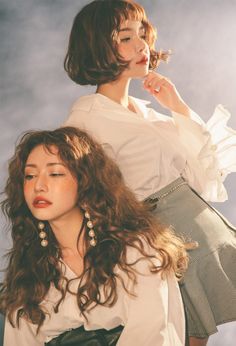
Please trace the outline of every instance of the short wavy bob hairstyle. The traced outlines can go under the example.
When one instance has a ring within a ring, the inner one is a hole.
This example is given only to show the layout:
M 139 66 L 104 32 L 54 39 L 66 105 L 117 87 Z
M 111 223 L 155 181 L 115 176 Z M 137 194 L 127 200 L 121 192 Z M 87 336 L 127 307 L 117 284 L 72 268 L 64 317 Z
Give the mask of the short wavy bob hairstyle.
M 141 22 L 145 30 L 145 39 L 148 44 L 150 51 L 150 62 L 149 69 L 156 69 L 160 60 L 167 60 L 168 56 L 168 52 L 156 52 L 154 46 L 157 36 L 156 30 L 148 20 L 144 8 L 140 5 L 132 1 L 124 0 L 95 0 L 84 7 L 75 17 L 71 31 L 68 49 L 64 63 L 64 67 L 70 78 L 78 84 L 85 85 L 97 85 L 102 84 L 116 80 L 120 75 L 128 66 L 129 62 L 122 59 L 117 50 L 117 35 L 122 22 L 126 20 L 133 20 Z

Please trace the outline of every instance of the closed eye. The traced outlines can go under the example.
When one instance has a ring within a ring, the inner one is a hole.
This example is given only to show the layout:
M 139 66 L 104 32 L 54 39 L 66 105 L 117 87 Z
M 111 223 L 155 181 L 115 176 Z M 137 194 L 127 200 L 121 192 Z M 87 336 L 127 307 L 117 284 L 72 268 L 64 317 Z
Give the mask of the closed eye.
M 50 176 L 54 177 L 65 176 L 65 174 L 63 173 L 58 173 L 54 172 L 49 174 L 51 175 Z
M 123 38 L 119 41 L 123 42 L 126 42 L 130 41 L 131 38 L 129 37 L 125 37 L 127 38 Z

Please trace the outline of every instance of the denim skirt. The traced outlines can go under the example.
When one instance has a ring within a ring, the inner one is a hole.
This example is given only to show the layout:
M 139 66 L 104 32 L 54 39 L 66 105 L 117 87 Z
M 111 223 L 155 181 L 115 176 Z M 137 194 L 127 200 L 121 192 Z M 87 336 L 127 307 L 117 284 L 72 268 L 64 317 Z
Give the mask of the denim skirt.
M 185 308 L 187 331 L 189 336 L 202 337 L 206 337 L 217 332 L 217 325 L 236 320 L 236 228 L 232 225 L 215 209 L 199 196 L 199 194 L 190 187 L 184 179 L 179 178 L 149 197 L 146 201 L 151 204 L 154 215 L 158 219 L 161 224 L 173 228 L 177 234 L 181 236 L 187 241 L 196 241 L 199 246 L 189 252 L 190 259 L 188 268 L 180 285 L 183 300 Z

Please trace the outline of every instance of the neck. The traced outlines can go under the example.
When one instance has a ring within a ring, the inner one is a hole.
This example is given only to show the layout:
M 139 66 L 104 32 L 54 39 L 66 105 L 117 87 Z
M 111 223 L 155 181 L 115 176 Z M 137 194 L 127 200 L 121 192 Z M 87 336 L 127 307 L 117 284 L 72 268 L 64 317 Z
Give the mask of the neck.
M 74 255 L 83 253 L 84 248 L 83 237 L 83 230 L 77 247 L 78 236 L 82 226 L 83 222 L 84 216 L 83 212 L 78 209 L 74 209 L 70 214 L 65 217 L 61 217 L 60 220 L 52 221 L 51 220 L 50 225 L 63 253 L 67 255 L 73 253 Z
M 129 97 L 128 93 L 129 91 L 130 79 L 122 78 L 122 79 L 107 83 L 98 86 L 96 92 L 101 94 L 105 96 L 118 103 L 127 108 L 129 108 L 130 104 L 129 103 Z

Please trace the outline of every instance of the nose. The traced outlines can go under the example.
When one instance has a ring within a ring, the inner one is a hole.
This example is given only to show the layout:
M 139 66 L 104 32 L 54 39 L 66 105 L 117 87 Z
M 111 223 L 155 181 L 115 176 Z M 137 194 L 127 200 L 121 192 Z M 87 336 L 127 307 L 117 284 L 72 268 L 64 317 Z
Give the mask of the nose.
M 48 189 L 47 181 L 46 177 L 39 175 L 35 181 L 35 185 L 34 188 L 36 192 L 45 191 L 49 190 Z

